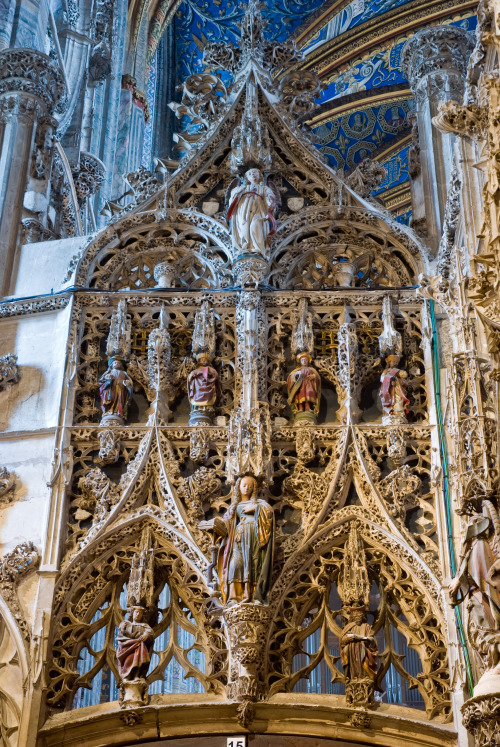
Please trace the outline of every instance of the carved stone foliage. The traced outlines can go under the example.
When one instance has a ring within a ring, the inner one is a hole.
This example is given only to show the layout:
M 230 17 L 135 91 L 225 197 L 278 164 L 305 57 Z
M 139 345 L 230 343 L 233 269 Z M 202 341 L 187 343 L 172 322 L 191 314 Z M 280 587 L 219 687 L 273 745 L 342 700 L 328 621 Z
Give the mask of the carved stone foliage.
M 476 747 L 495 747 L 498 743 L 498 736 L 500 732 L 500 695 L 491 695 L 474 698 L 466 702 L 462 708 L 463 720 L 464 726 L 473 735 Z
M 105 166 L 98 158 L 89 153 L 80 152 L 78 169 L 73 172 L 73 177 L 77 195 L 81 207 L 87 197 L 95 194 L 99 189 L 104 181 L 105 173 Z
M 0 357 L 0 390 L 12 385 L 18 383 L 21 375 L 17 362 L 17 355 L 13 354 L 8 354 Z
M 465 77 L 467 61 L 474 45 L 472 35 L 460 28 L 453 26 L 436 26 L 417 32 L 406 44 L 402 53 L 402 68 L 414 91 L 427 83 L 426 78 L 437 74 L 450 73 L 460 79 Z
M 65 90 L 65 86 L 62 74 L 59 68 L 48 56 L 33 49 L 11 49 L 0 51 L 0 94 L 15 92 L 30 94 L 35 97 L 42 103 L 48 114 L 52 113 L 62 97 Z
M 17 595 L 17 587 L 21 579 L 29 573 L 37 569 L 40 562 L 40 551 L 30 542 L 23 542 L 18 545 L 12 550 L 4 555 L 0 562 L 0 593 L 10 609 L 19 627 L 24 638 L 29 641 L 30 633 L 24 614 Z
M 23 701 L 23 674 L 18 650 L 5 621 L 0 616 L 0 738 L 4 747 L 21 747 L 18 740 L 19 734 L 20 720 Z
M 13 499 L 16 482 L 15 475 L 7 470 L 4 466 L 0 470 L 0 506 L 9 503 Z

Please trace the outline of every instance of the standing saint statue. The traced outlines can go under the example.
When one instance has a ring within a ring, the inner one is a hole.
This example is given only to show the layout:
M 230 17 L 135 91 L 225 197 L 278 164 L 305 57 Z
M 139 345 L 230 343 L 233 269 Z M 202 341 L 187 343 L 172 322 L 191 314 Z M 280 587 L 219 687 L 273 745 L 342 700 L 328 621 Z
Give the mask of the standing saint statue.
M 372 633 L 372 629 L 367 620 L 366 607 L 348 607 L 345 612 L 347 623 L 343 630 L 339 640 L 340 646 L 341 660 L 346 680 L 346 704 L 352 704 L 357 700 L 359 705 L 364 696 L 369 705 L 373 700 L 374 683 L 378 669 L 377 646 L 376 641 Z
M 388 355 L 386 359 L 386 367 L 381 375 L 381 386 L 379 394 L 382 404 L 383 411 L 382 424 L 406 423 L 406 416 L 409 411 L 408 406 L 410 402 L 407 396 L 408 389 L 407 376 L 406 372 L 398 367 L 400 360 L 400 356 L 396 355 Z
M 129 403 L 133 395 L 133 384 L 124 368 L 124 363 L 121 357 L 116 356 L 109 359 L 108 363 L 108 367 L 106 371 L 99 380 L 99 390 L 101 402 L 101 408 L 103 415 L 101 422 L 108 420 L 116 420 L 122 423 L 126 420 Z
M 297 361 L 300 365 L 289 374 L 287 379 L 288 397 L 288 402 L 292 409 L 294 416 L 294 423 L 301 422 L 316 424 L 317 418 L 319 411 L 321 395 L 321 379 L 319 374 L 311 364 L 312 360 L 311 356 L 307 353 L 302 352 L 297 355 Z
M 212 420 L 214 406 L 216 402 L 219 391 L 219 377 L 217 371 L 210 365 L 212 358 L 208 353 L 203 352 L 196 356 L 198 361 L 198 367 L 189 374 L 187 381 L 188 395 L 191 408 L 191 413 L 189 421 L 189 425 L 202 424 L 211 424 Z
M 274 517 L 272 507 L 264 500 L 257 497 L 257 482 L 253 476 L 245 476 L 238 480 L 234 489 L 233 500 L 227 512 L 222 516 L 199 524 L 200 529 L 212 531 L 221 538 L 218 556 L 218 569 L 220 590 L 227 605 L 239 602 L 265 604 L 270 586 L 272 569 L 274 536 Z
M 252 168 L 245 173 L 245 183 L 232 189 L 230 194 L 227 218 L 231 220 L 232 242 L 235 257 L 244 254 L 258 254 L 267 259 L 269 250 L 269 237 L 276 231 L 276 224 L 274 213 L 278 200 L 276 192 L 265 184 L 260 169 Z
M 497 510 L 490 500 L 482 500 L 482 512 L 470 515 L 462 545 L 457 574 L 448 587 L 453 607 L 468 599 L 476 624 L 486 629 L 500 631 L 500 519 Z
M 151 657 L 150 651 L 154 636 L 153 631 L 149 624 L 143 622 L 144 608 L 139 606 L 134 606 L 129 609 L 130 620 L 125 620 L 120 623 L 117 640 L 118 644 L 116 655 L 119 673 L 122 681 L 127 682 L 145 678 L 148 670 Z

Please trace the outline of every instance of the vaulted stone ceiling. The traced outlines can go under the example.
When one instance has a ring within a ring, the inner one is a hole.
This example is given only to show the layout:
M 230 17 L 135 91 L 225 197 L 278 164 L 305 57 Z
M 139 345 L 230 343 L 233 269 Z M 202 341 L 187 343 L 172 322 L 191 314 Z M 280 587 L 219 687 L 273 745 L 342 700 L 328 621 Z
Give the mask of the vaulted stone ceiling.
M 281 41 L 291 36 L 307 54 L 302 67 L 317 70 L 325 86 L 309 125 L 315 132 L 317 146 L 333 167 L 348 172 L 367 156 L 380 161 L 387 169 L 387 177 L 376 193 L 400 221 L 409 222 L 411 215 L 408 164 L 408 155 L 411 139 L 411 114 L 414 107 L 409 84 L 401 69 L 401 50 L 406 40 L 421 27 L 439 24 L 453 24 L 473 32 L 476 25 L 474 0 L 338 0 L 270 0 L 265 3 L 264 14 L 268 21 L 266 36 Z M 211 41 L 236 42 L 240 33 L 236 25 L 240 17 L 239 0 L 185 0 L 177 4 L 163 0 L 148 9 L 136 3 L 130 13 L 148 12 L 150 18 L 148 42 L 148 58 L 154 69 L 154 53 L 160 38 L 169 24 L 173 24 L 176 53 L 176 83 L 202 69 L 201 62 L 204 44 Z

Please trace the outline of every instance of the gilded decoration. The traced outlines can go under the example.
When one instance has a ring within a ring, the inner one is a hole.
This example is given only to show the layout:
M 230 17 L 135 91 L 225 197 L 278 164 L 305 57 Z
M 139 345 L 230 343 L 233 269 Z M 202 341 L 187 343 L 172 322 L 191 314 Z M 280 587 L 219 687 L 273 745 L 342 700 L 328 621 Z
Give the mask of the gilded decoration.
M 369 164 L 349 183 L 327 166 L 301 123 L 321 85 L 313 72 L 299 81 L 293 69 L 303 55 L 293 42 L 270 44 L 259 3 L 250 2 L 241 25 L 241 46 L 205 45 L 206 72 L 188 77 L 174 112 L 196 127 L 178 132 L 179 162 L 164 163 L 165 182 L 150 180 L 82 250 L 74 280 L 90 291 L 75 294 L 71 320 L 72 352 L 70 359 L 73 408 L 58 472 L 68 508 L 60 575 L 55 580 L 54 607 L 47 639 L 46 704 L 53 715 L 88 705 L 104 681 L 127 729 L 146 724 L 149 710 L 180 692 L 230 703 L 238 728 L 253 729 L 260 709 L 283 695 L 310 697 L 312 684 L 348 713 L 342 717 L 350 730 L 368 729 L 381 703 L 393 710 L 395 687 L 418 709 L 425 724 L 449 724 L 452 714 L 442 566 L 429 388 L 429 340 L 423 303 L 411 289 L 424 267 L 425 247 L 415 234 L 365 198 L 366 183 L 376 184 L 383 175 Z M 220 80 L 220 69 L 230 71 L 233 78 Z

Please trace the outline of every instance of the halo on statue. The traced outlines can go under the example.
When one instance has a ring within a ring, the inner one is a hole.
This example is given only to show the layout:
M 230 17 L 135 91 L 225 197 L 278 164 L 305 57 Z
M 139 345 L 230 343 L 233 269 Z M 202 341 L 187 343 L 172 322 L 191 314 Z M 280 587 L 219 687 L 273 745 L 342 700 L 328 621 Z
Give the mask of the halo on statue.
M 309 364 L 311 364 L 313 359 L 311 355 L 307 352 L 301 352 L 296 355 L 296 360 L 299 364 L 300 363 L 302 358 L 306 357 L 308 360 Z

